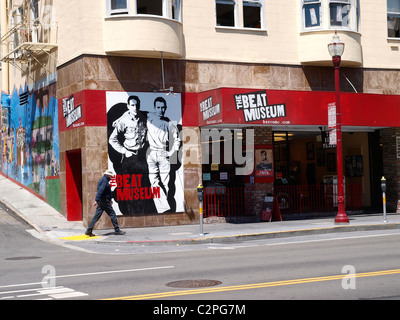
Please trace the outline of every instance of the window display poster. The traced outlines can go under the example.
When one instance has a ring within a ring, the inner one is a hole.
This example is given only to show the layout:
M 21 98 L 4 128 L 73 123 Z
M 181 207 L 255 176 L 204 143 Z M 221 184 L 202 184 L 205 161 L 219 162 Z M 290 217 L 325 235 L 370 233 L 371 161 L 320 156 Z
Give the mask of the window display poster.
M 273 165 L 273 151 L 272 147 L 266 146 L 264 147 L 256 147 L 255 150 L 255 175 L 258 177 L 272 177 L 274 176 Z

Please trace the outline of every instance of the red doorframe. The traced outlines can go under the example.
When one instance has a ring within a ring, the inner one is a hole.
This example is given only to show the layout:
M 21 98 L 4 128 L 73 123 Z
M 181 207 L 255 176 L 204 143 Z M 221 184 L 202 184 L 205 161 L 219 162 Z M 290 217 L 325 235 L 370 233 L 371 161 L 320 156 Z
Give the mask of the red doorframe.
M 81 150 L 66 151 L 66 160 L 66 179 L 67 213 L 67 221 L 82 221 L 82 169 L 81 154 Z

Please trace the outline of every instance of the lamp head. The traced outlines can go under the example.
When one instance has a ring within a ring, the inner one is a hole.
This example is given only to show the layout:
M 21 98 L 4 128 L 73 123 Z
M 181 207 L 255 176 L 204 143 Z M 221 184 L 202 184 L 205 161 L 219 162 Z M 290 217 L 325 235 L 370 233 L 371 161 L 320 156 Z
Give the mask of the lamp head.
M 340 39 L 336 31 L 331 41 L 328 45 L 328 50 L 331 56 L 334 57 L 341 57 L 343 54 L 345 45 Z

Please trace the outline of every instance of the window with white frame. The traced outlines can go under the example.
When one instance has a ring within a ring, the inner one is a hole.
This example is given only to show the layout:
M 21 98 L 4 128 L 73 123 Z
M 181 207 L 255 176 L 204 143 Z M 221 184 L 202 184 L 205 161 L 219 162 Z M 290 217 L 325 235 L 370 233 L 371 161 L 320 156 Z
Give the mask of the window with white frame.
M 244 28 L 256 28 L 261 29 L 262 27 L 262 1 L 260 0 L 249 0 L 247 1 L 243 1 L 243 24 Z
M 128 13 L 128 7 L 127 0 L 111 0 L 110 3 L 110 13 L 111 15 L 126 14 Z
M 21 30 L 16 27 L 19 27 L 22 21 L 23 13 L 23 7 L 21 6 L 16 9 L 12 14 L 11 25 L 12 28 L 17 28 L 13 31 L 12 38 L 12 44 L 13 42 L 12 48 L 13 50 L 19 46 L 25 39 L 23 39 L 22 34 L 24 34 Z
M 31 41 L 34 42 L 38 42 L 39 32 L 39 6 L 38 1 L 40 0 L 31 0 L 31 34 Z
M 216 0 L 216 22 L 217 26 L 220 26 L 233 27 L 237 26 L 236 19 L 236 1 L 232 0 Z
M 399 38 L 400 40 L 400 0 L 387 0 L 387 19 L 388 37 L 393 38 Z
M 180 21 L 181 19 L 181 0 L 171 0 L 171 17 L 172 19 Z
M 107 12 L 108 16 L 121 15 L 153 15 L 160 16 L 171 19 L 181 21 L 181 7 L 182 1 L 180 0 L 115 0 L 106 0 L 107 6 Z M 130 9 L 129 3 L 132 7 Z
M 163 16 L 163 0 L 154 0 L 150 1 L 146 0 L 136 0 L 137 8 L 137 14 L 145 14 Z
M 330 26 L 333 27 L 350 27 L 351 25 L 351 0 L 330 0 L 329 2 L 330 22 Z
M 320 27 L 321 25 L 321 1 L 319 0 L 303 0 L 303 26 L 306 30 L 306 28 L 311 28 Z

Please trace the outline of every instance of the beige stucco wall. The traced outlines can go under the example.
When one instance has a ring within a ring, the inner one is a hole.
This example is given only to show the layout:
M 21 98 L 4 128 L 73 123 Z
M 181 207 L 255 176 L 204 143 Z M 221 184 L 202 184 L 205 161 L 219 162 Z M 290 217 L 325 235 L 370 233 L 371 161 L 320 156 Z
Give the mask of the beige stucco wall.
M 367 68 L 389 68 L 400 69 L 400 39 L 396 40 L 387 39 L 387 0 L 375 0 L 373 1 L 361 1 L 361 32 L 362 36 L 361 41 L 363 53 L 363 66 Z
M 242 29 L 241 6 L 242 0 L 238 0 L 239 28 L 230 28 L 216 27 L 215 0 L 198 1 L 194 0 L 182 0 L 182 21 L 178 22 L 162 18 L 147 17 L 143 19 L 133 15 L 127 17 L 111 18 L 107 17 L 106 0 L 65 1 L 61 0 L 41 0 L 41 7 L 53 5 L 52 13 L 57 24 L 57 40 L 58 48 L 54 54 L 57 58 L 58 67 L 84 54 L 105 55 L 122 55 L 160 57 L 159 51 L 165 51 L 164 56 L 190 61 L 248 63 L 256 64 L 297 65 L 303 63 L 309 65 L 330 65 L 328 52 L 326 46 L 333 34 L 333 30 L 322 30 L 305 33 L 301 26 L 301 1 L 283 0 L 276 2 L 265 0 L 265 29 L 259 30 Z M 386 0 L 361 1 L 360 12 L 361 21 L 359 33 L 338 31 L 346 45 L 342 66 L 361 66 L 366 69 L 399 69 L 400 53 L 400 40 L 387 39 Z M 10 65 L 8 73 L 7 64 L 3 63 L 3 90 L 8 91 L 7 82 L 13 88 L 34 81 Z M 43 77 L 41 68 L 32 64 L 32 71 L 35 81 Z M 2 21 L 4 30 L 6 23 L 3 0 Z M 159 27 L 163 28 L 162 36 L 156 37 L 155 32 Z M 132 14 L 135 0 L 130 0 L 129 4 Z M 55 65 L 50 67 L 55 73 Z M 327 1 L 324 7 L 326 12 Z
M 268 63 L 298 64 L 297 43 L 299 34 L 297 21 L 298 5 L 289 0 L 281 0 L 277 2 L 266 0 L 265 13 L 265 30 L 260 30 L 237 28 L 216 27 L 215 5 L 215 1 L 195 1 L 191 0 L 184 1 L 183 14 L 183 30 L 185 38 L 186 59 L 226 61 L 238 61 L 245 62 Z
M 181 58 L 183 55 L 183 45 L 182 24 L 175 20 L 154 16 L 133 16 L 124 18 L 116 17 L 109 17 L 104 20 L 104 49 L 106 53 L 115 55 L 155 57 L 160 58 L 160 52 L 163 52 L 163 57 L 170 57 Z M 137 30 L 144 30 L 147 32 L 142 32 Z
M 107 50 L 110 54 L 114 45 L 117 51 L 125 51 L 132 42 L 132 54 L 139 56 L 155 56 L 148 48 L 165 48 L 167 57 L 169 51 L 175 53 L 175 58 L 179 58 L 180 52 L 183 59 L 197 60 L 285 64 L 298 64 L 313 58 L 318 66 L 321 60 L 329 63 L 329 56 L 326 46 L 335 31 L 325 24 L 328 16 L 324 16 L 324 24 L 321 30 L 309 33 L 302 30 L 301 23 L 302 10 L 300 1 L 286 0 L 275 1 L 265 0 L 264 14 L 265 18 L 265 30 L 251 30 L 242 28 L 242 11 L 241 6 L 242 0 L 238 0 L 239 28 L 216 27 L 215 0 L 182 0 L 182 35 L 172 32 L 168 36 L 158 37 L 154 36 L 154 29 L 160 28 L 160 19 L 154 19 L 155 24 L 147 19 L 132 19 L 135 1 L 130 0 L 129 4 L 131 12 L 130 17 L 108 18 L 106 10 L 106 0 L 65 1 L 61 0 L 54 0 L 59 28 L 59 65 L 84 53 L 91 54 L 104 54 Z M 343 33 L 342 39 L 346 44 L 343 60 L 343 65 L 349 60 L 352 66 L 361 65 L 366 68 L 399 68 L 400 41 L 387 40 L 386 0 L 361 1 L 360 12 L 360 30 L 354 34 L 347 32 Z M 328 14 L 328 3 L 323 2 L 324 15 Z M 143 54 L 136 49 L 143 45 Z M 129 36 L 129 42 L 126 38 L 121 38 L 121 34 Z M 118 47 L 118 41 L 122 42 L 122 49 Z
M 58 65 L 61 65 L 83 54 L 104 54 L 103 43 L 103 26 L 105 14 L 105 0 L 84 0 L 86 1 L 72 0 L 68 1 L 62 0 L 54 0 L 55 12 L 58 25 Z

